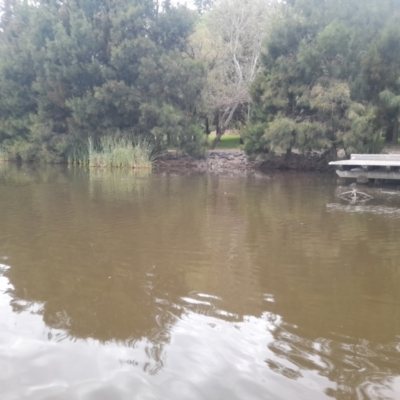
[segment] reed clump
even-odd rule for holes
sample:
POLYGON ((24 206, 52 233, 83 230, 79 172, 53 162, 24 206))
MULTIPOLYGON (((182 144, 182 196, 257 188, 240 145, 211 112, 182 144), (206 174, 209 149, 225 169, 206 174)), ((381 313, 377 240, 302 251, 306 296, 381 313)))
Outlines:
POLYGON ((66 152, 67 163, 73 165, 89 165, 89 148, 88 141, 78 139, 71 142, 66 152))
POLYGON ((0 162, 4 162, 8 161, 8 154, 2 146, 0 146, 0 162))
POLYGON ((125 138, 115 138, 111 136, 104 136, 95 144, 94 140, 89 138, 87 143, 83 142, 78 142, 71 146, 68 152, 67 159, 69 164, 84 165, 89 165, 90 167, 105 168, 124 168, 147 169, 151 169, 154 161, 154 148, 149 142, 144 139, 133 140, 125 138))

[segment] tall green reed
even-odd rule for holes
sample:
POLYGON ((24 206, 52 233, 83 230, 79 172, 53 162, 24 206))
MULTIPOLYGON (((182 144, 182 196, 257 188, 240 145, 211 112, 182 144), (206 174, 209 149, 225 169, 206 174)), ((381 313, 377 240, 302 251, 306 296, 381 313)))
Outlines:
POLYGON ((0 147, 0 162, 4 162, 8 161, 8 155, 3 146, 1 144, 0 147))
POLYGON ((88 152, 89 166, 105 168, 109 167, 120 168, 132 168, 151 169, 154 160, 153 153, 153 147, 149 142, 144 139, 137 140, 133 143, 132 141, 125 138, 116 139, 111 136, 103 136, 100 140, 99 146, 95 146, 93 140, 89 138, 88 152))
POLYGON ((0 148, 0 162, 4 162, 7 161, 7 157, 5 152, 0 148))
POLYGON ((89 162, 89 156, 88 145, 87 141, 79 140, 71 142, 66 152, 67 160, 68 164, 79 165, 87 165, 89 162))

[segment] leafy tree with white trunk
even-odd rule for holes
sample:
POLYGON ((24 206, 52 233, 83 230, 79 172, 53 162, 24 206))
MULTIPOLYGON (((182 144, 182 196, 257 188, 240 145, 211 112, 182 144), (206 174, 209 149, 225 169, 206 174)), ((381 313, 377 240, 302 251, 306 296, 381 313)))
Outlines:
POLYGON ((215 2, 211 10, 202 17, 191 39, 191 49, 190 56, 204 61, 208 68, 208 76, 206 85, 203 91, 204 113, 208 119, 213 120, 216 128, 216 137, 211 147, 215 147, 223 134, 233 122, 245 121, 249 115, 251 100, 249 89, 260 70, 260 56, 263 42, 268 34, 269 21, 277 15, 276 3, 272 1, 258 0, 220 0, 215 2))

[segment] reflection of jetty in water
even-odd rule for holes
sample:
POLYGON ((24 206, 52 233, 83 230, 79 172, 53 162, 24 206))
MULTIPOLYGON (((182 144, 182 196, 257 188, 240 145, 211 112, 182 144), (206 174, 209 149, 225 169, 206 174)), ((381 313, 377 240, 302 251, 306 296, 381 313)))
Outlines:
POLYGON ((352 188, 351 190, 340 193, 336 196, 352 204, 359 203, 364 203, 368 201, 373 199, 373 197, 372 196, 360 191, 355 188, 352 188))
POLYGON ((339 203, 328 203, 326 207, 327 211, 332 212, 337 211, 355 213, 362 213, 366 212, 376 214, 381 214, 400 215, 400 192, 391 190, 386 188, 377 188, 363 187, 362 192, 355 187, 351 186, 344 187, 340 186, 335 189, 335 196, 339 199, 347 202, 347 204, 339 203))
MULTIPOLYGON (((333 215, 320 207, 334 190, 328 178, 283 174, 267 180, 241 180, 202 176, 138 176, 73 169, 64 171, 52 186, 52 170, 27 184, 19 174, 1 182, 12 187, 0 191, 0 255, 9 257, 0 262, 11 266, 0 268, 0 282, 5 284, 0 301, 8 311, 0 321, 1 340, 0 357, 10 369, 17 388, 38 385, 48 388, 78 382, 94 398, 151 398, 233 399, 262 398, 278 400, 361 399, 393 398, 400 370, 399 335, 400 329, 399 272, 396 260, 399 253, 396 239, 398 224, 390 218, 333 215), (77 373, 70 381, 66 378, 67 370, 77 373)), ((365 207, 390 207, 393 201, 383 189, 366 205, 338 204, 343 208, 365 212, 365 207)), ((62 398, 84 398, 71 384, 72 390, 62 398)), ((35 398, 50 398, 47 394, 35 398)))

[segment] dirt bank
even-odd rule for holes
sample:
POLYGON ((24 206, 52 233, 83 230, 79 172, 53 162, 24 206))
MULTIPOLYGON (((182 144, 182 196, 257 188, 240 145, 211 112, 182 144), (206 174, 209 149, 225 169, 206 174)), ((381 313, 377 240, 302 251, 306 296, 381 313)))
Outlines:
POLYGON ((261 163, 260 168, 262 171, 266 171, 275 169, 280 170, 314 171, 318 171, 322 172, 327 171, 334 171, 336 168, 329 166, 329 161, 333 160, 332 155, 326 153, 320 154, 322 153, 312 152, 314 153, 303 154, 299 154, 293 153, 289 156, 284 155, 280 156, 276 156, 270 157, 261 163))
POLYGON ((310 171, 323 171, 334 170, 328 164, 327 156, 316 153, 305 154, 307 155, 293 153, 290 157, 282 156, 278 156, 270 157, 264 160, 258 160, 256 161, 249 159, 243 151, 234 149, 236 150, 215 150, 209 151, 207 159, 199 160, 171 151, 166 152, 157 159, 157 167, 164 170, 173 170, 185 168, 201 171, 224 172, 237 170, 238 171, 256 171, 261 170, 265 172, 272 170, 287 170, 310 171))
POLYGON ((245 171, 259 170, 262 161, 253 161, 248 158, 243 151, 234 149, 236 150, 209 150, 207 159, 201 160, 195 159, 189 156, 170 151, 166 152, 159 157, 156 163, 157 167, 164 170, 174 170, 184 168, 188 168, 201 171, 225 172, 234 170, 245 171))

